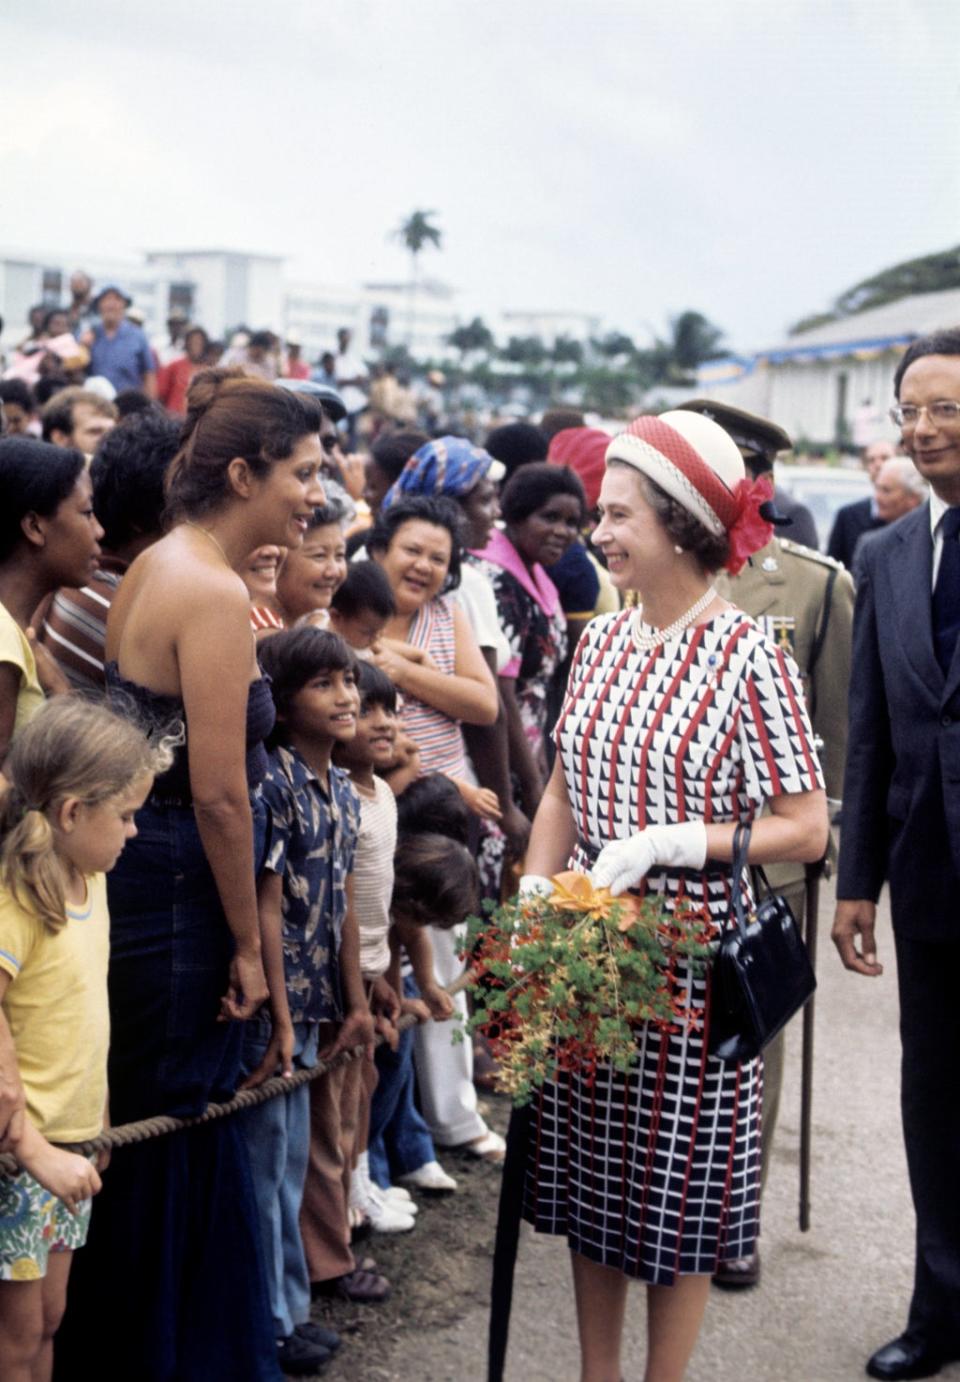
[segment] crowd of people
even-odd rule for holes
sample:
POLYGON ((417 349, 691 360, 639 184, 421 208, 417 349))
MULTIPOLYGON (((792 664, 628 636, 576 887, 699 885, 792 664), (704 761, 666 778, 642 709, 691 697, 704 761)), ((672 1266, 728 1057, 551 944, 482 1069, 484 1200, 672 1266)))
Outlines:
POLYGON ((336 389, 344 409, 344 437, 352 451, 361 431, 370 439, 384 429, 422 426, 435 433, 444 410, 442 371, 431 370, 415 392, 408 375, 388 361, 368 365, 353 347, 350 329, 338 330, 336 347, 322 352, 313 365, 304 358, 303 344, 295 334, 240 326, 224 339, 215 338, 181 306, 170 306, 163 333, 148 338, 143 314, 123 286, 108 282, 96 290, 89 274, 79 269, 70 278, 71 301, 66 307, 41 303, 29 310, 29 333, 0 355, 0 396, 6 408, 8 432, 50 436, 45 404, 69 387, 85 390, 78 406, 96 410, 96 416, 115 420, 156 400, 174 417, 184 418, 189 381, 200 368, 240 365, 249 375, 266 380, 310 381, 336 389))
MULTIPOLYGON (((496 1076, 483 1043, 451 1039, 468 999, 446 991, 461 972, 465 919, 485 900, 541 891, 571 860, 598 884, 692 902, 726 924, 736 823, 752 819, 751 863, 815 866, 828 846, 827 796, 841 798, 854 583, 841 564, 792 542, 773 501, 772 460, 790 439, 770 422, 706 400, 632 422, 615 439, 568 408, 492 428, 482 445, 422 422, 352 356, 347 332, 318 376, 267 332, 221 347, 177 318, 163 350, 131 322, 125 293, 74 279, 71 308, 37 320, 0 389, 0 758, 7 787, 0 806, 0 1135, 22 1170, 0 1180, 0 1373, 10 1380, 70 1377, 93 1355, 104 1376, 242 1381, 319 1372, 341 1341, 310 1317, 318 1294, 374 1305, 392 1290, 373 1257, 353 1255, 355 1231, 412 1232, 420 1193, 455 1194, 444 1148, 502 1162, 505 1140, 483 1120, 476 1089, 496 1076), (96 1162, 57 1147, 154 1114, 199 1115, 208 1104, 356 1047, 365 1054, 245 1113, 96 1162), (788 612, 751 611, 752 590, 770 580, 787 587, 788 612), (381 399, 365 455, 352 450, 358 417, 381 399)), ((707 1055, 706 1033, 639 1027, 636 1070, 560 1077, 538 1094, 523 1197, 526 1218, 570 1242, 585 1382, 617 1380, 626 1281, 649 1287, 649 1382, 683 1377, 715 1273, 740 1286, 756 1281, 760 1189, 779 1087, 758 1060, 727 1066, 707 1055)), ((913 439, 951 422, 900 388, 907 457, 883 456, 853 565, 864 588, 936 470, 913 439)), ((850 967, 876 972, 867 904, 841 903, 838 943, 850 967)), ((935 1350, 949 1358, 949 1269, 931 1252, 923 1321, 936 1317, 935 1350)), ((938 626, 937 655, 948 671, 960 604, 938 626)), ((677 979, 703 1007, 705 980, 691 971, 677 979)))

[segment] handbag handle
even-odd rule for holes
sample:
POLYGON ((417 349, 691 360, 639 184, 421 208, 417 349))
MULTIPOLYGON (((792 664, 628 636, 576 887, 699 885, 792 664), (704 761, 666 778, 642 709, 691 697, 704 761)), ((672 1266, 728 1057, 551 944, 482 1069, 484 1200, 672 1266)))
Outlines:
POLYGON ((733 868, 731 880, 733 911, 737 927, 742 935, 746 934, 746 920, 741 883, 744 868, 746 867, 752 828, 752 822, 749 818, 741 820, 737 823, 733 840, 733 868))

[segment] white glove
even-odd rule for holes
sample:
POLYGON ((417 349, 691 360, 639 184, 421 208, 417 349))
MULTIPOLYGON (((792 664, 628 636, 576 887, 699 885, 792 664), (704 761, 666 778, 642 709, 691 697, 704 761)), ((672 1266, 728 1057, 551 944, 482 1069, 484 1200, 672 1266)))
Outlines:
POLYGON ((518 893, 521 898, 535 896, 551 896, 554 890, 552 882, 544 876, 532 874, 526 874, 521 876, 519 884, 518 893))
POLYGON ((603 848, 591 872, 591 880, 595 887, 608 887, 614 896, 618 896, 628 889, 637 885, 655 865, 678 868, 702 869, 707 855, 706 830, 704 822, 688 822, 669 826, 652 826, 628 838, 612 842, 603 848))

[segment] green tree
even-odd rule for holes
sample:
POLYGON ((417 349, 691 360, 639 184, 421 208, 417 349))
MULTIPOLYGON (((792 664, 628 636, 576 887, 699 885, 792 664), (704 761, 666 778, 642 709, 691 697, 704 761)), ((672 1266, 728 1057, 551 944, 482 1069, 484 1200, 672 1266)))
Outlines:
POLYGON ((442 232, 430 219, 438 214, 432 210, 415 209, 395 230, 392 237, 404 244, 411 257, 411 278, 408 320, 408 344, 412 344, 414 311, 416 298, 419 288, 419 270, 420 256, 427 245, 441 249, 442 232))
POLYGON ((577 376, 577 385, 580 389, 583 408, 595 410, 604 415, 614 415, 623 412, 636 402, 638 392, 636 379, 631 370, 613 368, 608 362, 584 367, 577 376))
POLYGON ((474 317, 472 321, 458 327, 446 337, 447 344, 460 352, 462 359, 472 352, 483 352, 489 355, 494 346, 493 334, 480 317, 474 317))
POLYGON ((902 262, 861 281, 838 295, 828 311, 809 315, 791 327, 790 335, 916 294, 960 287, 960 245, 950 249, 902 262))
POLYGON ((595 351, 606 358, 612 358, 625 355, 632 357, 635 353, 635 347, 632 338, 621 331, 610 331, 600 338, 593 338, 590 343, 595 351))
POLYGON ((536 367, 542 365, 547 358, 548 353, 546 347, 540 337, 532 335, 524 337, 512 336, 501 353, 503 359, 516 363, 536 367))
POLYGON ((694 372, 700 364, 719 357, 724 353, 720 346, 724 333, 699 312, 688 310, 671 319, 671 339, 669 343, 671 360, 676 371, 684 374, 694 372))
POLYGON ((578 366, 582 364, 584 353, 582 344, 578 341, 563 335, 558 335, 554 341, 552 355, 554 362, 558 363, 571 363, 578 366))

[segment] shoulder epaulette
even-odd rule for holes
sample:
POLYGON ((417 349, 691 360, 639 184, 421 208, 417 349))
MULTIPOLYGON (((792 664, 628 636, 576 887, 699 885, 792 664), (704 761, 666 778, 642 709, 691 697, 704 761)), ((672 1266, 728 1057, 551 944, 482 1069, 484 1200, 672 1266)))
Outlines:
POLYGON ((785 538, 779 538, 781 549, 790 554, 836 570, 844 570, 843 564, 830 556, 785 538))

